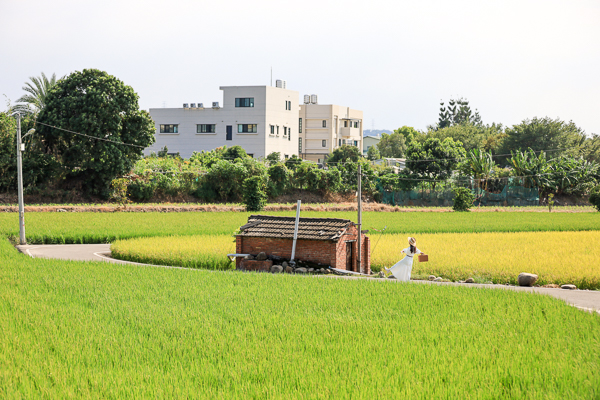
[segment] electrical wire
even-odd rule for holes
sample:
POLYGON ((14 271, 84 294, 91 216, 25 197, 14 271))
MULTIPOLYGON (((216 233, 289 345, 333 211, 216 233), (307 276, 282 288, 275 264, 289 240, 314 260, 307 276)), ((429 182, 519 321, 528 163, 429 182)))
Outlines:
POLYGON ((104 138, 97 137, 69 130, 51 125, 43 123, 36 121, 36 124, 38 124, 67 132, 85 137, 92 139, 104 141, 121 145, 123 145, 145 149, 146 147, 147 146, 143 146, 116 141, 104 138))

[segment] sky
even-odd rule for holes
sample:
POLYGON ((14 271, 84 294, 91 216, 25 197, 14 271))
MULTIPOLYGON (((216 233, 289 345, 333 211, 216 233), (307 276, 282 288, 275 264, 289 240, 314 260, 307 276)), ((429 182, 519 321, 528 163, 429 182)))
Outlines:
POLYGON ((271 84, 271 78, 287 80, 287 88, 298 91, 300 103, 304 94, 318 94, 319 104, 336 104, 364 111, 364 129, 394 129, 406 125, 422 130, 437 122, 440 102, 465 97, 473 109, 478 109, 484 123, 501 123, 509 126, 534 117, 547 117, 573 121, 589 135, 600 131, 600 0, 549 0, 361 1, 304 0, 292 2, 269 0, 240 1, 236 0, 200 1, 117 0, 88 1, 76 0, 0 0, 0 110, 6 109, 7 98, 13 103, 25 92, 21 89, 29 77, 55 73, 58 78, 89 67, 103 70, 125 82, 139 94, 140 108, 181 107, 183 103, 223 101, 219 86, 271 84))

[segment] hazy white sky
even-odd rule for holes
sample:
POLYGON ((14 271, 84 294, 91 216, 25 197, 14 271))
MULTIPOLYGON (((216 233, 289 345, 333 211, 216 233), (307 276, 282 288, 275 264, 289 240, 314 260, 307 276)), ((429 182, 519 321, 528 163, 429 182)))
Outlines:
POLYGON ((600 133, 600 0, 503 0, 407 1, 303 0, 292 2, 268 0, 241 1, 75 0, 0 0, 0 92, 13 102, 24 93, 21 88, 30 76, 55 73, 59 77, 84 68, 103 69, 131 86, 139 94, 141 108, 181 107, 182 103, 223 101, 219 85, 269 85, 271 66, 274 79, 286 79, 288 88, 304 94, 318 94, 320 104, 339 104, 364 111, 365 129, 394 129, 405 124, 420 129, 436 122, 440 101, 463 96, 480 112, 484 123, 498 122, 510 125, 535 116, 572 120, 588 133, 600 133))

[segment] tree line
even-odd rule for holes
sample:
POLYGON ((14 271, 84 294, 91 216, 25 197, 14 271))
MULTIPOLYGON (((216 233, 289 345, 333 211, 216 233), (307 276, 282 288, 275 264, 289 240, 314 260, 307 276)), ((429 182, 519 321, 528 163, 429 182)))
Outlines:
POLYGON ((451 181, 456 185, 474 178, 481 189, 493 190, 509 177, 534 175, 538 177, 522 181, 523 185, 539 187, 543 193, 587 194, 598 182, 598 163, 600 156, 600 140, 598 135, 587 136, 575 123, 536 117, 508 128, 498 124, 484 124, 477 110, 472 111, 467 100, 461 99, 442 103, 437 123, 420 132, 406 125, 389 134, 384 133, 378 145, 368 149, 368 159, 384 157, 406 158, 406 169, 399 170, 383 165, 372 165, 355 146, 342 146, 329 155, 324 165, 306 162, 295 156, 284 161, 276 152, 261 160, 251 159, 239 145, 194 153, 190 160, 167 156, 166 150, 143 159, 142 151, 154 142, 155 125, 147 112, 139 109, 138 96, 131 87, 103 71, 90 69, 76 72, 62 78, 33 78, 23 89, 28 93, 0 115, 0 191, 16 190, 16 121, 9 114, 18 110, 22 115, 22 131, 36 128, 36 133, 25 139, 24 182, 28 194, 55 194, 75 191, 92 198, 126 197, 139 201, 147 201, 156 197, 190 195, 207 202, 221 201, 262 203, 295 190, 315 192, 348 194, 356 191, 358 165, 363 170, 363 193, 376 199, 381 190, 412 190, 425 187, 435 189, 437 185, 451 181))

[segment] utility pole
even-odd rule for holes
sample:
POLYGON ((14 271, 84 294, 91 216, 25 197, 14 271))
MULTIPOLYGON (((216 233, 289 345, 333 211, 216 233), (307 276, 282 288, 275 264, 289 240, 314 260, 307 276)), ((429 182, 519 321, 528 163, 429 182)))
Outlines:
POLYGON ((302 200, 297 200, 297 211, 296 215, 294 231, 293 240, 292 254, 291 255, 290 263, 294 262, 297 239, 299 224, 301 202, 301 201, 302 200))
MULTIPOLYGON (((26 244, 24 213, 23 185, 22 168, 22 154, 25 149, 22 143, 21 130, 21 115, 18 111, 11 115, 17 115, 17 152, 18 196, 19 222, 19 241, 22 246, 26 244)), ((23 138, 35 132, 32 128, 23 138)))
POLYGON ((362 232, 361 234, 362 224, 362 204, 361 181, 361 166, 359 163, 358 168, 357 187, 358 209, 358 230, 357 243, 358 247, 357 256, 358 272, 363 273, 363 269, 361 261, 361 238, 362 232))
POLYGON ((26 242, 24 216, 23 182, 22 179, 22 152, 23 150, 21 142, 21 117, 20 113, 17 113, 17 159, 18 181, 18 196, 19 222, 20 244, 25 246, 26 242))

